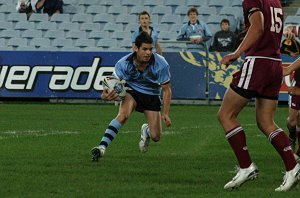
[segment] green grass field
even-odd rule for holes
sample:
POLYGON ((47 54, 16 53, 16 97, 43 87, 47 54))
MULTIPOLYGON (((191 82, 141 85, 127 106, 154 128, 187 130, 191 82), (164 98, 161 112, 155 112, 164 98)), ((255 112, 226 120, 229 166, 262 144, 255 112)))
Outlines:
MULTIPOLYGON (((150 142, 149 151, 145 154, 140 153, 138 147, 140 132, 140 127, 144 121, 144 114, 134 113, 112 143, 100 163, 91 163, 90 149, 98 144, 103 132, 112 118, 117 114, 118 106, 100 104, 88 105, 54 104, 43 103, 33 104, 11 104, 0 104, 0 197, 164 197, 290 197, 299 197, 300 187, 286 193, 275 193, 274 189, 281 184, 284 170, 283 163, 265 136, 260 133, 256 127, 253 107, 247 107, 239 117, 247 133, 248 147, 260 171, 260 175, 257 180, 247 183, 238 190, 230 192, 223 190, 223 185, 234 176, 234 168, 236 161, 232 151, 224 136, 216 117, 218 106, 185 106, 175 105, 171 107, 171 116, 173 124, 171 128, 164 128, 164 133, 159 143, 150 142)), ((277 122, 282 128, 286 129, 285 122, 288 111, 287 107, 279 107, 276 118, 277 122)))

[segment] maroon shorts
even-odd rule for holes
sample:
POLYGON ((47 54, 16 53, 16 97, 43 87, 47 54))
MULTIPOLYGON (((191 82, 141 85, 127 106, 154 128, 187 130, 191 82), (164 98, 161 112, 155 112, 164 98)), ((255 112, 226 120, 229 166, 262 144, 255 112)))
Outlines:
POLYGON ((261 57, 246 57, 245 61, 244 61, 240 70, 236 73, 233 76, 232 82, 230 86, 235 92, 244 97, 249 99, 254 97, 257 98, 263 98, 277 100, 282 82, 283 75, 282 74, 282 63, 280 59, 276 59, 261 57))

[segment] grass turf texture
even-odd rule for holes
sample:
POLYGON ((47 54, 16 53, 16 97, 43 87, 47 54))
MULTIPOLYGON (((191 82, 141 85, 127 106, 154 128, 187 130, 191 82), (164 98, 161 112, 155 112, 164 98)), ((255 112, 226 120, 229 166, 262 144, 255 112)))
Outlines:
MULTIPOLYGON (((118 107, 111 105, 81 105, 59 104, 0 104, 0 197, 223 197, 299 197, 300 187, 286 193, 275 193, 274 189, 281 184, 284 170, 283 163, 265 136, 256 127, 253 107, 248 107, 240 114, 240 120, 245 128, 248 140, 248 147, 254 161, 259 167, 260 175, 257 180, 247 183, 238 190, 230 192, 223 190, 223 186, 234 176, 234 167, 236 161, 232 151, 225 138, 222 130, 216 118, 219 106, 171 106, 172 128, 164 128, 164 133, 159 143, 150 142, 149 151, 145 154, 141 154, 138 149, 140 127, 144 121, 144 115, 135 112, 122 129, 107 151, 105 157, 98 163, 91 163, 90 149, 98 144, 108 124, 118 111, 118 107)), ((288 112, 288 107, 280 107, 277 112, 276 121, 282 128, 286 129, 285 122, 288 112)))

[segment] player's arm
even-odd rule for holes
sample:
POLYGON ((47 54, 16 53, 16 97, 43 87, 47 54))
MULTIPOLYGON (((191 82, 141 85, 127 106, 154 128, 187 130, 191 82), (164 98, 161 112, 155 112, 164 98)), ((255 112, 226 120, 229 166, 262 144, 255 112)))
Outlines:
POLYGON ((222 64, 228 65, 230 64, 237 59, 258 40, 262 35, 264 31, 264 18, 262 12, 257 8, 252 8, 249 13, 250 13, 249 20, 250 24, 251 24, 248 30, 246 35, 243 40, 239 46, 236 50, 236 51, 223 57, 221 61, 219 62, 222 64))
POLYGON ((300 88, 298 87, 292 86, 294 87, 288 87, 288 93, 291 95, 300 95, 300 88))
POLYGON ((284 76, 288 75, 294 71, 300 68, 300 56, 299 58, 287 67, 283 67, 283 74, 284 76))
POLYGON ((172 96, 171 88, 171 84, 172 83, 168 82, 162 85, 163 97, 163 104, 162 119, 166 125, 167 127, 171 126, 171 120, 169 116, 169 112, 171 100, 171 94, 172 96))

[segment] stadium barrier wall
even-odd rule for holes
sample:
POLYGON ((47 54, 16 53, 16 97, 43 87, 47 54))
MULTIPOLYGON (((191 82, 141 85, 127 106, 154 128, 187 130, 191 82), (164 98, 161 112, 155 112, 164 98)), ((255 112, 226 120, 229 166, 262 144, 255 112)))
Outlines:
MULTIPOLYGON (((11 98, 46 98, 87 99, 98 99, 102 91, 102 81, 104 76, 111 75, 114 69, 115 63, 128 52, 62 52, 22 51, 2 51, 0 57, 0 97, 11 98)), ((217 53, 193 52, 165 52, 164 56, 170 65, 170 70, 172 77, 172 99, 197 100, 221 100, 232 79, 232 74, 237 71, 243 60, 242 57, 227 68, 220 66, 219 62, 224 54, 217 53)), ((290 77, 285 77, 281 89, 279 100, 284 101, 288 100, 287 88, 290 84, 290 77)), ((283 55, 283 61, 284 65, 288 65, 296 59, 283 55)))

